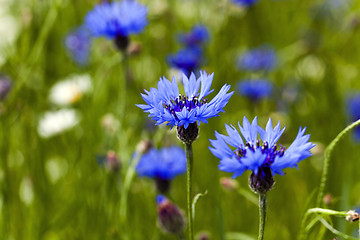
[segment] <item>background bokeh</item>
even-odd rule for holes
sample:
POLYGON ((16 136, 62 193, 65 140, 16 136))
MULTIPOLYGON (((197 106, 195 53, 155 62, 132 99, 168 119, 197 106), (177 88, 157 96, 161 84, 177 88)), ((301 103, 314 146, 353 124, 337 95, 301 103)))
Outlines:
MULTIPOLYGON (((348 0, 260 0, 250 8, 240 7, 227 0, 162 0, 140 1, 148 7, 148 25, 142 33, 131 37, 131 41, 141 44, 140 52, 129 57, 127 73, 123 63, 123 56, 108 39, 102 38, 92 39, 88 65, 78 65, 71 59, 64 42, 67 35, 82 24, 85 16, 99 1, 44 0, 0 0, 0 72, 11 79, 12 85, 7 97, 0 102, 0 211, 0 239, 42 239, 46 240, 69 239, 177 239, 159 232, 156 221, 156 191, 152 180, 135 176, 129 190, 126 220, 120 217, 121 190, 137 145, 142 140, 151 140, 157 148, 181 144, 176 138, 176 132, 167 126, 155 126, 135 104, 144 102, 140 94, 151 87, 155 87, 160 76, 171 78, 176 71, 168 66, 166 60, 168 54, 176 52, 181 46, 176 40, 177 33, 189 31, 196 24, 204 24, 210 32, 210 39, 204 47, 204 61, 202 69, 215 74, 212 86, 216 93, 226 82, 235 91, 238 82, 242 79, 265 77, 275 85, 272 96, 255 103, 237 93, 233 95, 221 116, 209 120, 209 124, 201 124, 200 137, 194 144, 194 192, 208 192, 206 196, 200 198, 196 206, 195 232, 208 231, 213 239, 255 239, 258 228, 258 206, 249 201, 236 191, 227 191, 222 188, 219 178, 232 176, 218 170, 218 160, 209 151, 209 139, 214 139, 215 130, 224 133, 225 123, 236 124, 245 116, 250 119, 258 115, 260 125, 265 126, 269 117, 287 128, 280 141, 287 147, 294 139, 300 126, 306 126, 312 142, 317 144, 314 156, 299 163, 299 169, 287 169, 285 176, 276 176, 274 189, 268 194, 268 214, 265 239, 296 239, 305 209, 314 206, 322 168, 324 147, 352 120, 347 111, 347 101, 350 96, 360 91, 359 73, 360 61, 360 2, 348 0), (278 58, 275 69, 267 73, 256 74, 241 70, 236 66, 238 56, 248 50, 262 45, 272 46, 278 58), (55 83, 75 76, 87 76, 92 84, 85 93, 79 95, 68 104, 60 105, 49 100, 50 90, 55 83), (74 113, 71 118, 56 120, 62 122, 76 117, 69 129, 47 136, 41 135, 40 124, 47 112, 68 109, 74 113), (120 171, 109 171, 101 161, 109 150, 115 151, 122 164, 120 171), (242 232, 248 235, 226 234, 242 232)), ((333 198, 327 207, 338 210, 348 210, 360 205, 359 156, 359 145, 351 134, 336 146, 332 159, 326 190, 333 198)), ((181 208, 186 208, 185 174, 174 179, 169 198, 181 208)), ((343 232, 352 235, 357 224, 350 224, 339 218, 333 218, 333 226, 343 232)), ((240 188, 248 190, 248 173, 236 179, 240 188)), ((320 225, 316 225, 309 239, 316 239, 320 225)), ((333 233, 326 232, 322 239, 334 239, 333 233)))

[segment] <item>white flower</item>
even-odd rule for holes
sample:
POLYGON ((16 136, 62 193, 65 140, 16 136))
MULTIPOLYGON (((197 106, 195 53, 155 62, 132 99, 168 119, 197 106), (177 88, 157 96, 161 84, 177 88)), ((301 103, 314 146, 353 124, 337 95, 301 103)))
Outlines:
POLYGON ((69 105, 78 101, 82 96, 84 94, 91 91, 92 87, 91 82, 91 78, 87 73, 82 75, 73 75, 66 79, 57 83, 51 88, 49 98, 52 103, 59 105, 69 105))
POLYGON ((50 111, 46 112, 42 118, 40 120, 38 126, 38 132, 40 136, 44 138, 48 138, 53 136, 73 127, 77 124, 78 124, 80 120, 79 113, 77 112, 73 109, 61 109, 57 111, 50 111))

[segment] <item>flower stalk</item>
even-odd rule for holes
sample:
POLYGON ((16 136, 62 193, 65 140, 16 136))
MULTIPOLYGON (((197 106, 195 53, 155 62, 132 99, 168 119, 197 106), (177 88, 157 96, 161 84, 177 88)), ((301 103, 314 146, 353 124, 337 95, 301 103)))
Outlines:
POLYGON ((266 193, 262 193, 260 194, 259 195, 259 231, 258 240, 263 240, 264 238, 265 226, 266 218, 267 204, 267 200, 266 193))
POLYGON ((322 200, 324 195, 325 186, 327 181, 328 172, 330 163, 331 155, 335 147, 342 138, 349 132, 354 128, 360 125, 360 119, 359 119, 348 126, 336 136, 336 137, 328 146, 325 150, 324 155, 324 165, 321 180, 319 191, 317 198, 316 207, 321 207, 322 200))
POLYGON ((188 230, 189 240, 193 240, 193 226, 192 207, 192 197, 191 199, 192 191, 192 176, 193 160, 193 156, 192 143, 185 143, 185 148, 187 163, 187 206, 188 226, 188 230))

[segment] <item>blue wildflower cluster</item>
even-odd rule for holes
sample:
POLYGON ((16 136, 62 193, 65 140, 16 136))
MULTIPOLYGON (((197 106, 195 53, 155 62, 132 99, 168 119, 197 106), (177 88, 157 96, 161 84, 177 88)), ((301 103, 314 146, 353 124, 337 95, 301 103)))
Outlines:
POLYGON ((253 79, 251 80, 245 80, 238 83, 237 88, 239 94, 252 100, 253 101, 257 101, 261 99, 270 97, 272 95, 273 89, 273 84, 267 80, 265 79, 253 79))
POLYGON ((245 170, 253 171, 253 174, 257 176, 271 170, 272 174, 278 174, 283 175, 283 169, 290 167, 297 167, 297 163, 306 158, 312 155, 310 151, 315 145, 309 142, 310 135, 304 135, 306 128, 300 128, 298 133, 294 141, 287 149, 281 145, 277 146, 277 142, 285 130, 280 128, 280 121, 273 129, 271 119, 269 119, 265 130, 257 125, 257 118, 255 117, 251 124, 245 116, 243 122, 243 126, 238 123, 241 135, 234 126, 225 125, 228 136, 215 132, 216 140, 210 140, 212 146, 210 150, 220 161, 219 169, 226 172, 233 172, 233 178, 242 175, 245 170), (234 147, 234 151, 228 146, 234 147), (257 138, 259 133, 260 139, 257 138))
POLYGON ((176 176, 182 174, 186 171, 186 160, 185 153, 183 149, 175 146, 171 146, 173 147, 164 148, 160 150, 154 149, 149 150, 147 153, 142 156, 136 168, 136 172, 137 172, 139 176, 145 176, 151 178, 158 178, 164 180, 172 180, 176 176))
MULTIPOLYGON (((238 67, 242 70, 256 72, 266 73, 272 70, 276 66, 277 58, 274 50, 267 46, 261 46, 261 47, 248 51, 241 55, 238 59, 238 67)), ((238 83, 238 90, 239 94, 246 97, 255 102, 256 102, 262 99, 270 97, 273 91, 273 84, 266 79, 254 78, 256 79, 247 79, 242 81, 238 83)))
POLYGON ((171 82, 163 76, 158 83, 158 89, 152 87, 149 91, 145 90, 145 94, 141 94, 146 104, 138 104, 137 106, 149 113, 149 117, 156 121, 156 124, 161 124, 165 122, 172 126, 183 126, 186 130, 189 125, 196 122, 200 123, 201 122, 207 123, 207 119, 213 117, 218 116, 220 112, 223 112, 223 108, 225 107, 233 93, 233 92, 228 93, 230 85, 225 84, 214 98, 210 101, 205 97, 214 91, 210 89, 213 80, 214 74, 209 75, 204 71, 200 71, 200 77, 196 79, 195 75, 192 72, 189 78, 183 75, 183 81, 185 94, 180 94, 175 75, 171 82))
POLYGON ((258 1, 256 0, 232 0, 232 2, 243 7, 249 7, 253 5, 258 1))
POLYGON ((179 50, 176 54, 172 54, 167 56, 167 61, 169 65, 181 70, 185 75, 189 76, 190 73, 193 72, 198 69, 203 61, 203 52, 201 48, 195 47, 192 47, 188 48, 184 48, 179 50))
POLYGON ((277 57, 275 52, 271 47, 267 46, 261 46, 259 47, 251 50, 241 55, 238 59, 238 66, 241 70, 252 71, 263 71, 267 72, 272 70, 276 67, 277 61, 277 57))
POLYGON ((81 26, 69 34, 68 34, 65 40, 65 46, 72 59, 77 63, 81 65, 86 65, 88 62, 89 53, 91 44, 92 36, 90 32, 86 27, 82 26, 81 26))
MULTIPOLYGON (((358 93, 348 98, 347 102, 347 106, 351 121, 356 121, 360 119, 360 93, 358 93)), ((360 127, 356 127, 354 131, 354 136, 355 140, 360 141, 360 127)))
POLYGON ((201 25, 195 25, 189 33, 183 33, 179 35, 178 39, 180 43, 187 47, 196 47, 201 45, 205 43, 209 40, 209 32, 207 28, 205 26, 201 25))
POLYGON ((182 70, 185 75, 189 76, 191 72, 197 71, 200 67, 204 60, 203 55, 203 46, 209 39, 209 34, 208 30, 205 26, 201 25, 195 25, 189 33, 180 34, 178 39, 180 43, 184 45, 184 48, 180 49, 177 53, 168 55, 167 60, 168 64, 173 67, 182 70))
POLYGON ((128 36, 131 34, 137 34, 143 31, 144 28, 147 24, 147 8, 143 5, 135 1, 129 0, 124 0, 121 2, 110 2, 112 3, 104 2, 96 6, 92 11, 88 13, 85 19, 85 23, 86 27, 90 30, 95 37, 99 37, 103 36, 109 39, 113 39, 119 36, 128 36))
POLYGON ((104 1, 100 4, 96 5, 93 10, 88 13, 85 18, 85 23, 77 29, 69 34, 67 36, 65 40, 65 46, 73 60, 80 65, 86 65, 88 61, 89 51, 91 44, 91 39, 94 37, 105 37, 111 40, 114 40, 115 45, 121 50, 124 51, 127 47, 129 43, 129 35, 141 33, 147 24, 147 8, 136 1, 130 0, 124 0, 121 2, 110 2, 104 1))

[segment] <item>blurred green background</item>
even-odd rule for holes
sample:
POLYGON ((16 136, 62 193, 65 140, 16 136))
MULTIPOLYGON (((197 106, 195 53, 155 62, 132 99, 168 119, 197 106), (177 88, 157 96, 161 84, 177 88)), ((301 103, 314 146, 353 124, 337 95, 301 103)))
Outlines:
MULTIPOLYGON (((305 209, 314 206, 323 164, 322 149, 350 122, 346 112, 346 97, 352 92, 360 90, 359 74, 360 58, 360 1, 260 0, 250 9, 241 8, 226 0, 162 0, 142 1, 148 8, 148 24, 143 33, 131 37, 132 41, 141 43, 141 52, 129 58, 130 82, 125 83, 123 57, 115 48, 112 42, 105 39, 93 39, 88 66, 79 67, 71 60, 64 47, 64 39, 69 32, 83 23, 84 16, 98 1, 46 0, 0 0, 0 72, 12 79, 13 86, 6 99, 0 102, 0 187, 0 229, 1 239, 41 239, 46 240, 71 239, 177 239, 159 232, 156 221, 156 191, 152 180, 135 176, 129 190, 126 219, 120 218, 120 205, 121 193, 132 155, 140 141, 145 139, 153 141, 156 147, 179 145, 175 131, 166 126, 154 126, 135 104, 143 102, 140 92, 155 86, 160 76, 171 78, 173 72, 166 63, 167 54, 177 51, 180 47, 175 38, 177 33, 190 30, 193 25, 201 23, 208 27, 211 37, 205 49, 206 63, 203 67, 208 73, 215 72, 212 88, 217 92, 226 82, 236 91, 236 82, 251 75, 236 68, 236 57, 244 50, 264 44, 272 44, 280 60, 276 69, 267 75, 278 91, 274 96, 255 105, 240 95, 234 94, 220 117, 210 119, 208 124, 201 124, 200 137, 194 144, 194 193, 209 191, 196 205, 195 232, 208 231, 213 239, 223 239, 225 233, 243 232, 251 237, 228 235, 227 239, 255 239, 258 228, 258 207, 235 191, 226 191, 221 187, 219 178, 232 176, 218 170, 218 160, 208 151, 209 139, 214 139, 215 130, 224 133, 224 123, 235 124, 245 116, 250 119, 258 115, 260 125, 265 126, 269 116, 275 121, 280 120, 286 131, 280 140, 286 147, 295 138, 299 126, 306 126, 312 142, 318 143, 313 156, 300 163, 299 170, 287 168, 285 176, 275 176, 276 185, 268 195, 268 214, 265 239, 296 239, 305 209), (75 75, 90 75, 92 88, 65 108, 49 101, 50 88, 56 83, 75 75), (63 108, 75 110, 78 123, 71 128, 49 137, 42 137, 38 131, 41 120, 47 111, 55 111, 63 108), (98 160, 110 150, 116 151, 122 164, 121 170, 116 172, 108 171, 98 160), (299 90, 295 101, 286 101, 294 95, 283 90, 288 85, 299 90)), ((338 210, 349 210, 360 204, 359 157, 359 146, 350 135, 337 145, 330 168, 326 191, 332 194, 334 200, 327 207, 338 210)), ((186 206, 185 175, 175 178, 169 197, 183 210, 186 206)), ((357 225, 333 218, 333 226, 343 232, 352 235, 357 225)), ((247 190, 248 173, 236 179, 240 187, 247 190)), ((308 239, 318 239, 319 223, 308 239)), ((322 239, 334 239, 334 235, 327 231, 322 239)))

